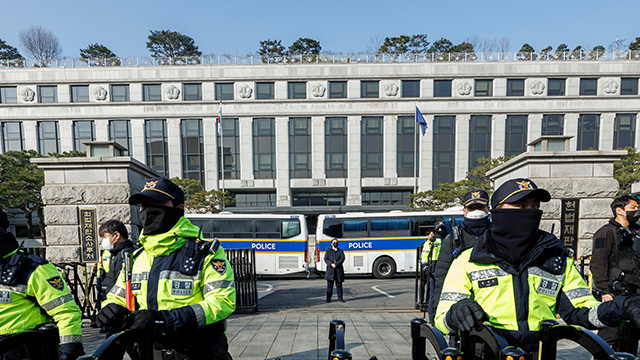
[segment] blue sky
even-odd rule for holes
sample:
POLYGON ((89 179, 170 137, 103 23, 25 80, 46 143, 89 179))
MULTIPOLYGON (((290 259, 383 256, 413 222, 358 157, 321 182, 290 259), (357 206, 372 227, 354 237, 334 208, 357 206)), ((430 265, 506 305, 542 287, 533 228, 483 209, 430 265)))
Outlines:
POLYGON ((456 44, 475 34, 481 39, 510 38, 510 51, 517 51, 525 41, 538 50, 550 45, 555 47, 564 42, 572 49, 578 45, 588 48, 598 45, 607 46, 617 38, 630 42, 640 35, 640 26, 637 17, 640 12, 640 0, 554 0, 523 1, 518 0, 453 1, 359 0, 273 0, 269 1, 247 0, 211 1, 197 0, 111 0, 15 1, 3 0, 1 5, 0 38, 19 49, 18 33, 32 25, 39 25, 54 32, 60 39, 66 57, 79 57, 79 49, 96 42, 104 44, 119 56, 126 57, 145 56, 149 54, 145 44, 150 30, 170 29, 191 36, 204 54, 252 54, 258 50, 260 41, 268 38, 281 40, 286 47, 300 37, 309 37, 320 41, 322 49, 339 53, 364 51, 370 44, 372 38, 427 33, 430 43, 444 36, 456 44))

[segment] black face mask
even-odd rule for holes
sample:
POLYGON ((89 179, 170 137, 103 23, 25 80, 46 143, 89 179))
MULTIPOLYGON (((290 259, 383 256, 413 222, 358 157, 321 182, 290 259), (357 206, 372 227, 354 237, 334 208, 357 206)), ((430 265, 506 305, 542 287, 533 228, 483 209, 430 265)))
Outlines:
POLYGON ((184 216, 184 209, 180 209, 168 206, 152 205, 144 208, 140 213, 140 217, 143 224, 143 231, 144 235, 151 235, 164 233, 172 229, 181 217, 184 216))
POLYGON ((518 267, 522 264, 536 244, 539 239, 538 231, 542 214, 542 210, 536 209, 491 209, 492 219, 492 226, 489 231, 493 244, 501 257, 518 267))
POLYGON ((628 223, 633 224, 640 220, 640 210, 635 210, 637 211, 626 211, 626 219, 630 222, 628 223))
POLYGON ((472 219, 465 217, 463 223, 474 235, 478 236, 482 235, 487 228, 492 224, 488 216, 483 218, 477 219, 472 219))

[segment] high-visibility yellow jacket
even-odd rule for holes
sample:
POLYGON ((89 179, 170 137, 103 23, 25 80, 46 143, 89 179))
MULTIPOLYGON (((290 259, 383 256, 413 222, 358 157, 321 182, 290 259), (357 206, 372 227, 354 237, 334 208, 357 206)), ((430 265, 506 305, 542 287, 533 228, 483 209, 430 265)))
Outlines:
POLYGON ((54 265, 42 258, 19 250, 15 250, 3 257, 0 261, 0 335, 16 333, 35 328, 39 325, 52 322, 57 325, 61 343, 82 343, 81 321, 82 313, 73 298, 67 285, 54 265))
POLYGON ((423 245, 421 256, 421 264, 423 265, 429 262, 436 261, 439 255, 442 240, 439 236, 435 235, 431 239, 427 239, 423 245), (428 255, 431 251, 431 256, 428 255))
MULTIPOLYGON (((595 299, 576 268, 572 259, 566 256, 566 251, 555 236, 546 232, 519 271, 506 261, 496 256, 488 250, 486 243, 489 231, 479 238, 474 247, 464 251, 454 260, 446 277, 436 313, 436 327, 445 333, 451 333, 453 328, 447 315, 451 307, 458 301, 465 299, 474 299, 490 317, 488 323, 497 329, 511 345, 518 346, 528 351, 537 349, 538 334, 542 321, 555 319, 556 313, 560 314, 567 323, 594 329, 603 327, 602 314, 598 314, 598 308, 601 304, 595 299)), ((619 322, 620 310, 614 315, 619 318, 610 320, 619 322)))
MULTIPOLYGON (((233 271, 227 259, 223 248, 219 246, 215 253, 205 252, 198 252, 195 240, 199 234, 199 228, 195 226, 186 218, 182 217, 171 230, 166 233, 154 235, 142 235, 139 240, 142 246, 134 255, 132 270, 132 291, 135 298, 136 309, 167 310, 166 320, 167 326, 171 332, 170 341, 179 345, 190 346, 189 342, 199 336, 206 337, 224 333, 223 321, 235 310, 236 296, 233 271)), ((123 268, 116 283, 109 293, 103 307, 111 303, 126 306, 126 288, 123 268)))

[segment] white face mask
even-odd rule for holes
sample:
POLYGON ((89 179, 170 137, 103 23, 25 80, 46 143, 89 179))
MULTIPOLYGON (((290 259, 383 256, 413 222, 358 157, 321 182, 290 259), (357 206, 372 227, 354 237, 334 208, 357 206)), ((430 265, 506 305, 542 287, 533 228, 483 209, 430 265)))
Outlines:
POLYGON ((472 210, 474 211, 469 211, 465 216, 466 218, 473 219, 480 219, 484 218, 488 216, 488 213, 485 212, 481 210, 472 210))
POLYGON ((110 242, 110 240, 111 236, 107 237, 103 237, 101 241, 101 245, 103 249, 109 251, 113 250, 114 246, 114 244, 110 242))

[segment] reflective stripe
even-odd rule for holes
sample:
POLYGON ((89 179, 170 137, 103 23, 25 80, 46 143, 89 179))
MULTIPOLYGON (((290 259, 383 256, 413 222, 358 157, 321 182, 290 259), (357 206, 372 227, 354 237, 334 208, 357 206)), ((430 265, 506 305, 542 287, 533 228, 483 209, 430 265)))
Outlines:
POLYGON ((65 336, 60 336, 60 344, 69 343, 81 343, 82 341, 82 335, 63 335, 65 336))
POLYGON ((562 283, 564 279, 564 274, 555 275, 548 272, 540 268, 536 267, 532 267, 527 270, 529 274, 535 275, 562 283))
POLYGON ((575 299, 581 297, 587 296, 591 296, 591 293, 588 288, 578 288, 566 291, 565 292, 566 295, 570 300, 575 299))
POLYGON ((442 293, 440 297, 440 301, 458 301, 471 298, 469 294, 459 293, 442 293))
POLYGON ((12 286, 4 285, 0 284, 0 289, 5 289, 10 290, 17 293, 26 294, 27 290, 27 286, 25 285, 20 285, 12 286))
POLYGON ((132 282, 139 282, 144 280, 148 280, 149 276, 149 274, 148 272, 144 272, 142 273, 138 273, 132 274, 132 282))
POLYGON ((600 329, 607 327, 599 320, 598 313, 598 307, 603 303, 599 303, 595 305, 589 310, 588 317, 589 322, 597 328, 600 329))
POLYGON ((117 286, 114 285, 110 291, 110 293, 115 295, 116 296, 124 298, 126 298, 126 290, 117 286))
POLYGON ((470 272, 469 275, 470 280, 474 281, 477 280, 482 280, 491 278, 499 276, 505 276, 509 275, 506 272, 499 268, 489 268, 491 269, 487 269, 475 271, 470 272))
POLYGON ((193 276, 185 275, 179 272, 180 271, 162 270, 159 275, 159 279, 167 279, 172 280, 176 279, 187 280, 199 281, 200 280, 201 272, 199 271, 193 276))
POLYGON ((205 295, 217 289, 222 288, 235 287, 235 283, 234 281, 222 280, 218 280, 220 281, 216 281, 208 283, 203 286, 203 292, 205 295))
POLYGON ((191 304, 193 305, 189 305, 193 310, 195 314, 197 320, 198 326, 198 328, 201 328, 207 325, 206 322, 206 315, 204 311, 204 310, 200 304, 191 304))
POLYGON ((44 309, 44 310, 48 312, 64 304, 65 303, 73 300, 73 298, 71 294, 68 294, 61 296, 50 301, 40 306, 44 309))

